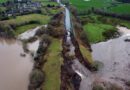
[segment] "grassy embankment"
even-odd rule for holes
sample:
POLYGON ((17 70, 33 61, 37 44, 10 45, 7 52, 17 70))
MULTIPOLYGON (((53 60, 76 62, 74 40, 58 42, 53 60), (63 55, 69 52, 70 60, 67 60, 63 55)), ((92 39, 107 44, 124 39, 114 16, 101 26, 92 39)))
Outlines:
POLYGON ((45 64, 43 68, 43 70, 45 73, 45 81, 43 86, 43 90, 60 90, 60 82, 61 84, 60 77, 61 67, 63 60, 61 56, 62 45, 60 40, 56 39, 52 39, 52 42, 49 48, 48 47, 48 51, 45 57, 47 58, 47 62, 45 64))
POLYGON ((89 50, 82 45, 80 45, 80 50, 84 58, 87 59, 89 63, 93 64, 94 63, 92 57, 92 56, 89 50))

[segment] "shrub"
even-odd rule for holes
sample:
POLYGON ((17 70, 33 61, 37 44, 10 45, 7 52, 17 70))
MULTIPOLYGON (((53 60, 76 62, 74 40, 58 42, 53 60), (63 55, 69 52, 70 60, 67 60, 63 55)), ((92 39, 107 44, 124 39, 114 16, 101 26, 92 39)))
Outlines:
POLYGON ((37 30, 35 34, 36 36, 40 36, 46 33, 47 33, 47 31, 45 27, 43 26, 38 30, 37 30))
POLYGON ((107 30, 101 34, 106 38, 104 39, 108 39, 116 37, 119 33, 118 34, 117 30, 113 29, 109 30, 107 30))
POLYGON ((96 71, 97 71, 105 65, 103 63, 99 61, 95 61, 92 66, 95 72, 96 71))
POLYGON ((48 25, 47 31, 51 36, 56 37, 62 37, 64 34, 64 27, 62 26, 58 27, 50 25, 48 25))
POLYGON ((107 90, 123 90, 123 88, 115 84, 111 83, 110 84, 108 88, 107 86, 107 90))
POLYGON ((35 69, 31 72, 30 77, 30 86, 29 84, 30 88, 32 87, 35 88, 38 88, 43 82, 45 78, 44 72, 38 69, 35 69))
POLYGON ((51 38, 46 34, 45 33, 42 37, 42 41, 40 42, 39 47, 37 51, 37 56, 35 57, 34 58, 35 61, 39 62, 41 60, 42 56, 44 56, 48 47, 51 42, 51 38))
POLYGON ((76 7, 72 6, 70 7, 71 13, 75 16, 77 16, 77 12, 76 7))
POLYGON ((85 32, 86 31, 82 31, 80 35, 80 38, 84 44, 86 44, 89 48, 91 52, 91 47, 89 43, 89 41, 85 32))
POLYGON ((130 0, 117 0, 117 1, 125 3, 130 3, 130 0))
POLYGON ((130 86, 130 81, 127 81, 125 84, 128 86, 130 86))
POLYGON ((31 42, 29 43, 36 41, 37 39, 37 37, 35 35, 34 37, 30 37, 27 41, 27 42, 31 42))
POLYGON ((24 45, 22 45, 24 52, 28 53, 29 52, 27 44, 27 41, 22 41, 23 43, 22 44, 24 45))
POLYGON ((13 30, 10 26, 10 25, 2 23, 0 23, 0 36, 5 37, 14 37, 14 31, 13 30))
POLYGON ((48 44, 48 46, 51 42, 51 37, 49 35, 45 34, 42 36, 42 42, 44 42, 48 44))
POLYGON ((94 85, 92 89, 93 90, 104 90, 102 86, 100 85, 94 85))

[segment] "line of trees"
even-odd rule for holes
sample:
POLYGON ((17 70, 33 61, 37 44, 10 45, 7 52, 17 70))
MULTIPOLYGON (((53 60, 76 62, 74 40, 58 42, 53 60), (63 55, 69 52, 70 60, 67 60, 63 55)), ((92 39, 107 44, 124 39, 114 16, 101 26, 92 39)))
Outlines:
POLYGON ((126 3, 130 3, 130 0, 117 0, 117 1, 126 3))
POLYGON ((126 20, 130 20, 130 15, 124 14, 120 14, 107 12, 103 10, 99 9, 93 9, 95 8, 92 9, 93 13, 98 14, 105 16, 110 16, 116 18, 118 18, 126 20))

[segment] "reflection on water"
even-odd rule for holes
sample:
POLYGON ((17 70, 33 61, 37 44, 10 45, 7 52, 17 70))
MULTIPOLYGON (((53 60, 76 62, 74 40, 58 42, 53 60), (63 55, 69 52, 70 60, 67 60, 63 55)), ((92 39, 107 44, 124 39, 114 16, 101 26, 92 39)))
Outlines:
POLYGON ((12 39, 0 38, 0 44, 4 44, 2 45, 6 44, 10 45, 15 43, 17 41, 14 39, 12 39))
POLYGON ((32 69, 33 65, 33 63, 32 63, 29 55, 25 55, 27 56, 25 57, 20 56, 21 53, 23 53, 23 49, 22 48, 21 43, 15 40, 0 40, 1 41, 0 44, 0 74, 1 72, 0 77, 0 90, 27 90, 28 85, 29 81, 28 78, 29 80, 29 74, 32 69))

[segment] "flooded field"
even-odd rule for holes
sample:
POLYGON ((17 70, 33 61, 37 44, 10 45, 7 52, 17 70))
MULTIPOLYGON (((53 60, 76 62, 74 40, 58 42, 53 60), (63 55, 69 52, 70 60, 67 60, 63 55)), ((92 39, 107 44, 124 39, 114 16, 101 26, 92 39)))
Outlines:
POLYGON ((22 45, 19 41, 13 40, 0 40, 0 74, 1 72, 0 79, 0 90, 27 90, 29 81, 29 75, 31 71, 33 66, 33 61, 32 63, 30 55, 24 55, 23 48, 22 50, 22 45))
POLYGON ((99 62, 101 65, 101 66, 97 72, 91 72, 89 71, 77 62, 74 63, 77 63, 76 68, 78 67, 81 69, 79 70, 82 77, 82 80, 80 86, 80 90, 92 90, 92 85, 93 87, 94 83, 97 83, 104 86, 105 87, 113 85, 121 89, 115 89, 118 90, 130 90, 130 88, 125 83, 130 81, 130 47, 130 42, 129 40, 125 41, 127 40, 125 39, 129 39, 130 35, 130 30, 124 27, 117 26, 119 27, 117 27, 121 35, 119 38, 112 39, 105 42, 95 43, 97 44, 92 44, 92 51, 93 49, 92 55, 94 60, 99 62))
POLYGON ((130 60, 129 62, 130 58, 130 41, 125 41, 129 36, 130 38, 130 30, 124 27, 119 27, 119 26, 117 27, 119 31, 122 35, 121 37, 114 39, 109 40, 105 42, 102 42, 95 44, 92 45, 93 53, 92 53, 94 60, 98 60, 98 61, 102 62, 104 67, 100 70, 99 70, 98 74, 100 74, 102 78, 107 79, 109 81, 114 82, 118 84, 124 88, 124 90, 127 90, 127 88, 123 86, 126 86, 124 85, 127 80, 129 81, 130 79, 130 60))

